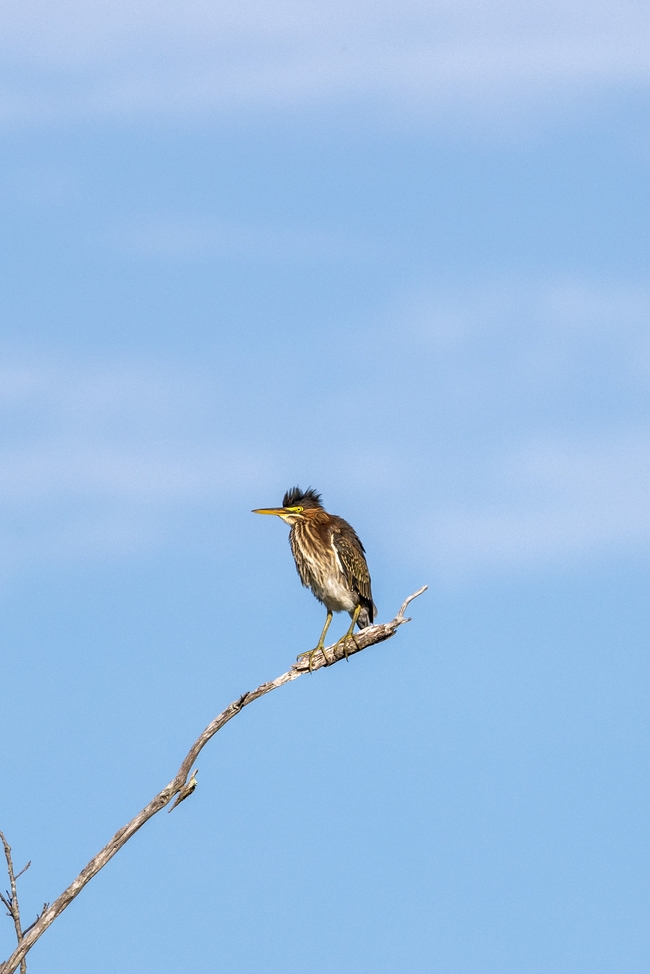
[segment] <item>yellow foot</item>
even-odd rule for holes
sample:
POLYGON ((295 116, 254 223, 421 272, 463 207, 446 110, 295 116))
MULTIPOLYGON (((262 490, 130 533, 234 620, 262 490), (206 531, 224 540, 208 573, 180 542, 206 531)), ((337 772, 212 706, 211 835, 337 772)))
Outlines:
POLYGON ((309 651, 300 654, 296 657, 296 661, 307 658, 309 659, 309 671, 312 672, 313 670, 313 658, 316 653, 321 652, 325 661, 325 665, 328 665, 327 657, 324 651, 324 647, 320 645, 309 651))
POLYGON ((342 645, 345 659, 349 661, 348 646, 348 640, 352 640, 356 647, 356 642, 353 634, 349 632, 344 636, 338 640, 334 648, 334 652, 336 653, 337 648, 342 645))

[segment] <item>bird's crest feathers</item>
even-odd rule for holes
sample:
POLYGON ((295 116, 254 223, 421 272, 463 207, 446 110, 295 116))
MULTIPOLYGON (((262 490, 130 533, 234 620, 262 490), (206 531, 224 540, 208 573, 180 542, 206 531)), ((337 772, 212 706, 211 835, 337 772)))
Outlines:
POLYGON ((284 496, 282 503, 283 508, 300 506, 304 508, 323 508, 321 496, 315 489, 309 487, 306 491, 302 491, 300 487, 296 486, 287 491, 284 496))

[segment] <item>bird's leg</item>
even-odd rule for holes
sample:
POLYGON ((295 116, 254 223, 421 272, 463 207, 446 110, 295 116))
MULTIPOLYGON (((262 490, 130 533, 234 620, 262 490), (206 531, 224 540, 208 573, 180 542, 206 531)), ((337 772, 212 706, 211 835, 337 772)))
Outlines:
POLYGON ((351 624, 345 635, 337 642, 337 646, 341 643, 343 643, 343 649, 346 660, 348 660, 347 643, 348 639, 353 636, 353 632, 361 610, 361 606, 360 604, 356 606, 353 615, 351 624))
POLYGON ((325 637, 331 623, 333 615, 332 611, 328 610, 325 624, 321 633, 317 646, 313 649, 307 652, 299 654, 297 657, 297 661, 307 657, 309 658, 309 671, 312 672, 312 666, 314 654, 320 651, 322 652, 327 665, 327 658, 324 651, 324 645, 325 637))

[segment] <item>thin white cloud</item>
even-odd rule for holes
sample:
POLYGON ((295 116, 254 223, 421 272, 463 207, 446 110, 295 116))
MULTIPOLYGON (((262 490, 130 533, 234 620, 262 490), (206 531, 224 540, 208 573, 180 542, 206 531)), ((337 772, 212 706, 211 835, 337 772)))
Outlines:
POLYGON ((646 4, 628 2, 516 3, 473 0, 455 4, 414 2, 348 3, 314 0, 310 3, 182 3, 177 2, 103 3, 19 4, 6 7, 0 21, 0 46, 8 69, 0 96, 0 118, 10 120, 163 112, 185 113, 272 106, 282 108, 315 103, 367 100, 399 111, 444 108, 459 102, 471 111, 487 102, 569 98, 619 85, 647 86, 650 76, 650 15, 646 4))
POLYGON ((0 442, 0 502, 39 498, 128 497, 153 501, 188 500, 235 487, 258 469, 260 458, 247 453, 236 444, 236 438, 212 433, 209 422, 220 392, 208 377, 192 370, 153 368, 126 362, 104 367, 86 363, 74 365, 5 367, 0 374, 0 411, 6 436, 0 442), (7 435, 13 426, 14 436, 7 435))
POLYGON ((650 358, 650 291, 645 285, 610 285, 564 280, 545 284, 495 283, 463 293, 417 300, 398 318, 400 333, 409 330, 419 349, 421 365, 420 382, 428 382, 435 412, 428 460, 436 478, 424 466, 412 473, 416 482, 428 476, 428 517, 415 525, 411 543, 433 564, 440 578, 587 559, 617 550, 648 549, 650 542, 650 412, 646 409, 650 358))
POLYGON ((650 544, 650 429, 634 434, 624 432, 592 442, 559 440, 530 445, 495 464, 487 474, 491 499, 481 505, 479 497, 462 506, 456 505, 437 510, 427 526, 427 539, 439 576, 450 578, 468 573, 570 563, 626 550, 647 550, 650 544))
MULTIPOLYGON (((340 485, 382 505, 382 541, 409 560, 421 559, 440 580, 562 564, 650 547, 650 413, 645 406, 650 376, 650 290, 643 284, 604 285, 563 279, 542 284, 498 282, 414 301, 377 331, 345 332, 353 361, 356 342, 376 350, 376 359, 359 373, 352 387, 348 372, 330 371, 318 394, 329 397, 324 439, 300 436, 300 415, 291 434, 273 418, 294 414, 282 377, 286 350, 264 345, 254 375, 213 362, 212 371, 179 364, 163 368, 135 362, 5 365, 0 374, 0 569, 37 560, 130 555, 177 542, 178 525, 222 509, 226 499, 248 490, 265 504, 296 476, 320 487, 340 485), (428 499, 425 519, 404 504, 414 487, 428 499)), ((291 368, 301 373, 304 363, 299 346, 291 352, 291 368)))
POLYGON ((396 259, 400 252, 390 244, 375 240, 327 230, 311 230, 300 227, 278 227, 193 218, 169 218, 136 222, 120 228, 113 234, 116 247, 128 256, 144 259, 168 259, 179 260, 211 259, 262 260, 270 263, 361 262, 369 260, 396 259))
POLYGON ((219 498, 260 477, 269 465, 264 452, 243 449, 232 436, 213 428, 212 420, 220 394, 208 377, 197 372, 146 367, 130 362, 104 366, 82 363, 63 365, 5 365, 0 376, 0 572, 35 561, 131 554, 167 543, 181 512, 217 503, 219 498))
POLYGON ((217 444, 210 444, 205 455, 202 446, 189 451, 169 444, 163 449, 153 449, 143 444, 138 451, 126 445, 91 444, 71 438, 56 437, 51 441, 19 450, 5 450, 1 452, 0 485, 0 501, 23 501, 29 499, 103 497, 139 499, 154 503, 175 501, 184 502, 215 496, 217 492, 236 489, 259 469, 257 461, 234 448, 220 450, 217 444))

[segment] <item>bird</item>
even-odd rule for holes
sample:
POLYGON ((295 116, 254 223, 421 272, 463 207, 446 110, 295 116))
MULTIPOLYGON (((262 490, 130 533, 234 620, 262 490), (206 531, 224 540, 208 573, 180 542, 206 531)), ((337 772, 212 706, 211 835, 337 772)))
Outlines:
POLYGON ((281 507, 255 509, 252 513, 277 516, 290 525, 289 541, 299 576, 302 582, 327 609, 326 621, 315 649, 299 655, 297 659, 308 658, 311 672, 314 655, 323 650, 325 637, 335 612, 347 611, 352 619, 351 624, 342 641, 347 658, 347 640, 352 636, 356 624, 361 629, 372 625, 377 611, 372 599, 371 582, 363 545, 352 526, 342 518, 328 513, 324 508, 321 495, 311 487, 304 491, 296 485, 285 493, 281 507))

